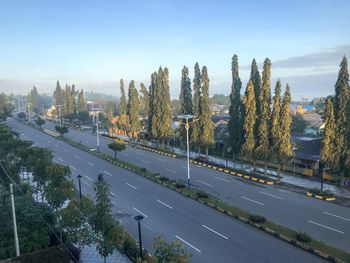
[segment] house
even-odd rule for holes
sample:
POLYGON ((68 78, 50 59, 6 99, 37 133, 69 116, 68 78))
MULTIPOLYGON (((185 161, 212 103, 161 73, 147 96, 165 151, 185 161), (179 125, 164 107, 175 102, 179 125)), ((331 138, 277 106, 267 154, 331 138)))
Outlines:
POLYGON ((321 148, 322 138, 316 138, 312 137, 300 136, 296 137, 292 136, 292 142, 296 147, 292 150, 294 151, 294 155, 293 159, 294 159, 297 166, 299 167, 303 167, 311 169, 318 169, 318 163, 320 159, 320 154, 321 148))
POLYGON ((210 107, 210 108, 212 115, 220 115, 227 114, 228 112, 228 107, 224 105, 215 104, 211 104, 210 107))
POLYGON ((290 109, 291 113, 295 115, 297 114, 301 114, 302 115, 308 112, 314 111, 315 109, 316 108, 312 105, 308 104, 302 105, 304 104, 291 104, 290 109))
POLYGON ((57 110, 55 105, 53 105, 48 109, 47 110, 45 116, 49 119, 53 119, 57 117, 57 110))

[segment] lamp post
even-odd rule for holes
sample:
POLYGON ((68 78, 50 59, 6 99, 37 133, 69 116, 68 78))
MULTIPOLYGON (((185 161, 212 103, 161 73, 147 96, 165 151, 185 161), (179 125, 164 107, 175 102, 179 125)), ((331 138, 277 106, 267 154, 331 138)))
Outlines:
POLYGON ((139 246, 141 259, 143 260, 142 245, 141 230, 140 221, 141 223, 141 220, 145 217, 141 215, 138 215, 133 218, 137 221, 138 225, 139 241, 139 246))
POLYGON ((81 181, 82 175, 79 174, 77 177, 79 181, 79 185, 80 199, 80 208, 82 212, 82 196, 81 185, 81 181))
MULTIPOLYGON (((178 118, 182 119, 186 119, 185 127, 186 131, 186 135, 187 149, 187 178, 188 188, 190 188, 190 170, 189 153, 189 132, 190 124, 194 123, 196 121, 198 121, 198 119, 194 119, 192 118, 196 117, 193 115, 188 114, 186 115, 179 115, 178 118), (192 119, 192 122, 189 122, 189 119, 192 119)), ((180 124, 182 124, 181 121, 180 124)))
POLYGON ((20 256, 19 243, 18 235, 17 231, 16 216, 15 211, 14 194, 13 189, 13 185, 11 182, 10 187, 11 202, 12 210, 13 223, 14 229, 14 235, 15 241, 16 255, 17 257, 20 256))

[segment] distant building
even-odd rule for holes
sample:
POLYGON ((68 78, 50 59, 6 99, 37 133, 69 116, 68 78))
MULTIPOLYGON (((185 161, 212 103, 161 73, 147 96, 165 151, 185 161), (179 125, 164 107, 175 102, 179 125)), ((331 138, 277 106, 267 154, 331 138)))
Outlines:
POLYGON ((228 114, 229 110, 228 106, 224 105, 215 104, 211 104, 210 107, 210 108, 212 115, 221 115, 228 114))
POLYGON ((102 110, 101 106, 97 103, 95 103, 92 101, 88 101, 86 102, 87 108, 87 109, 89 112, 89 114, 91 114, 97 111, 102 111, 102 110))
POLYGON ((300 104, 291 104, 290 109, 291 113, 296 114, 301 114, 301 115, 315 110, 315 107, 313 105, 307 104, 304 105, 300 104))

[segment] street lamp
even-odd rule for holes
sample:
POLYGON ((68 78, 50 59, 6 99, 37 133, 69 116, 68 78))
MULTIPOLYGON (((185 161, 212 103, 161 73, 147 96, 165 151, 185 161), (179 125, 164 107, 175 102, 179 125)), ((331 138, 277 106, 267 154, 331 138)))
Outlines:
POLYGON ((145 217, 141 215, 138 215, 133 218, 137 221, 138 225, 139 241, 139 246, 141 259, 143 260, 142 245, 141 232, 141 228, 140 224, 141 220, 145 217))
MULTIPOLYGON (((190 124, 194 123, 194 122, 199 120, 193 118, 196 116, 188 114, 186 115, 179 115, 178 118, 182 119, 186 119, 185 127, 186 131, 187 150, 187 174, 188 184, 188 188, 190 188, 190 170, 189 153, 189 132, 190 124), (193 119, 192 122, 189 122, 189 119, 193 119)), ((179 124, 184 124, 180 122, 179 124)))
POLYGON ((82 175, 79 174, 77 177, 79 181, 79 185, 80 199, 80 208, 82 211, 82 196, 81 185, 81 181, 82 175))

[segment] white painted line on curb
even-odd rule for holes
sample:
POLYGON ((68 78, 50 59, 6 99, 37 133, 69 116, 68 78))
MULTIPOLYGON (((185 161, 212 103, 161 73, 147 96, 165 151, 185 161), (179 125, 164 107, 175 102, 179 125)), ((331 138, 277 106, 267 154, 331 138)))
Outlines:
POLYGON ((76 168, 70 165, 70 168, 74 170, 76 170, 76 168))
POLYGON ((74 153, 74 157, 78 159, 80 159, 80 157, 75 154, 74 153))
POLYGON ((195 250, 200 253, 202 251, 200 250, 183 239, 176 235, 175 236, 175 237, 189 246, 195 250))
POLYGON ((227 240, 228 240, 228 237, 225 236, 214 230, 210 228, 205 225, 202 225, 203 227, 212 232, 218 235, 227 240))
POLYGON ((125 183, 126 185, 136 190, 138 189, 134 186, 128 183, 125 183))
POLYGON ((167 171, 172 173, 176 173, 177 172, 169 169, 164 169, 167 171))
POLYGON ((140 214, 144 216, 146 219, 148 216, 136 208, 135 207, 131 207, 140 214))
POLYGON ((265 192, 261 192, 262 194, 278 199, 283 200, 284 198, 271 194, 265 192))
POLYGON ((106 171, 102 171, 108 175, 112 176, 112 174, 106 171))
POLYGON ((141 162, 145 163, 146 164, 150 164, 150 162, 142 160, 141 162))
POLYGON ((223 178, 217 177, 215 176, 216 179, 226 182, 230 182, 230 181, 223 178))
POLYGON ((92 178, 88 177, 90 176, 85 175, 86 178, 90 181, 92 181, 92 178))
POLYGON ((200 180, 197 180, 198 182, 208 186, 211 187, 212 187, 214 186, 210 184, 200 180))
POLYGON ((250 199, 244 196, 242 196, 240 197, 251 202, 264 206, 264 204, 260 202, 250 199))
POLYGON ((161 201, 157 199, 156 200, 156 201, 165 206, 169 208, 170 209, 174 209, 172 207, 161 201))
POLYGON ((330 213, 326 212, 323 212, 323 213, 337 218, 345 220, 350 222, 350 219, 340 216, 330 213))
POLYGON ((89 165, 94 166, 92 163, 88 162, 87 162, 89 165))
POLYGON ((344 232, 330 227, 326 226, 310 220, 308 220, 308 222, 314 224, 325 228, 339 233, 342 234, 344 234, 344 232))

